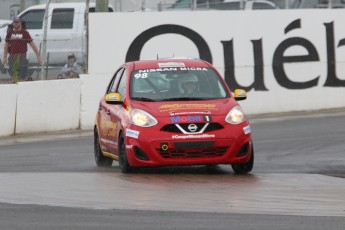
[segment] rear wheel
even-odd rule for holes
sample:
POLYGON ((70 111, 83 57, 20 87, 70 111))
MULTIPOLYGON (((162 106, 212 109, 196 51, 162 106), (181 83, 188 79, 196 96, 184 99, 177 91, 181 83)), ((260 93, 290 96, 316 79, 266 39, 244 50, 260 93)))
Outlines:
POLYGON ((252 171, 254 163, 254 150, 253 145, 252 143, 251 151, 251 155, 249 161, 243 164, 236 164, 232 165, 232 167, 233 171, 237 174, 245 174, 251 171, 252 171))
POLYGON ((126 146, 124 138, 122 133, 120 134, 119 143, 119 166, 122 172, 123 173, 127 173, 131 172, 132 168, 129 164, 126 151, 126 146))
POLYGON ((112 158, 107 157, 102 154, 102 149, 101 151, 99 140, 99 136, 97 130, 98 129, 95 129, 94 134, 94 151, 95 161, 98 167, 108 167, 112 166, 113 160, 112 158))

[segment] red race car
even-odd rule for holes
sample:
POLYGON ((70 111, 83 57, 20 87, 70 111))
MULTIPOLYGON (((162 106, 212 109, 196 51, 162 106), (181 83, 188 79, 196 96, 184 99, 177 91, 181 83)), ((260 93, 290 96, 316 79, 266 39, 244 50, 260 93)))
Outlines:
POLYGON ((185 59, 165 59, 128 62, 122 65, 114 74, 100 103, 95 122, 94 133, 94 148, 96 165, 110 167, 114 160, 118 160, 122 172, 127 173, 134 168, 145 167, 185 165, 207 165, 230 164, 235 173, 243 174, 251 171, 254 163, 254 153, 250 125, 237 101, 246 99, 246 92, 242 90, 236 90, 232 93, 221 76, 211 64, 203 60, 185 59))

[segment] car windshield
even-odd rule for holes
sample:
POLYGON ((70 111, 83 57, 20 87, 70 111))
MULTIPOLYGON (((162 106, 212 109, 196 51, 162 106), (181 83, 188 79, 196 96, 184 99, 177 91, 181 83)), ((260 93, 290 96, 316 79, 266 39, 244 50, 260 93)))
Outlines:
POLYGON ((210 100, 226 98, 230 97, 229 93, 224 84, 220 76, 211 68, 183 68, 183 70, 176 68, 164 68, 162 69, 145 69, 132 72, 130 86, 130 96, 132 100, 145 101, 174 101, 197 100, 210 100))

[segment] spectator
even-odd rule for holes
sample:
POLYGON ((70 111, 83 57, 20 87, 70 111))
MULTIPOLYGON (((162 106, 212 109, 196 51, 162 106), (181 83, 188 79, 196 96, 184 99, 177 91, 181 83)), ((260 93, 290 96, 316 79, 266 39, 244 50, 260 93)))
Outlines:
POLYGON ((58 76, 60 76, 70 78, 76 78, 80 76, 78 75, 82 73, 81 65, 77 64, 75 55, 72 53, 70 54, 69 54, 67 58, 68 60, 67 64, 63 67, 61 71, 61 75, 58 76))
POLYGON ((3 58, 2 62, 4 66, 8 62, 9 68, 9 72, 14 80, 16 76, 21 80, 32 80, 31 76, 27 76, 28 72, 28 61, 26 56, 28 48, 27 47, 28 43, 36 54, 38 64, 41 64, 42 62, 39 52, 28 31, 25 30, 21 21, 19 17, 15 17, 12 24, 13 28, 9 27, 10 28, 7 33, 5 41, 3 58), (7 58, 8 53, 9 55, 8 61, 7 58), (18 68, 14 67, 18 66, 18 68))

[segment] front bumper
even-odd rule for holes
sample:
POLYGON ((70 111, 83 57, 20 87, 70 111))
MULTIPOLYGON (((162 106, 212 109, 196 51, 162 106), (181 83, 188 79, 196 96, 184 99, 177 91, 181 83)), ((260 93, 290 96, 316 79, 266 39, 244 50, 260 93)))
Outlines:
POLYGON ((250 128, 249 123, 245 122, 237 125, 224 124, 224 128, 220 130, 199 134, 179 134, 160 131, 162 130, 147 129, 133 126, 127 127, 137 132, 138 136, 133 137, 132 135, 125 137, 126 146, 126 150, 129 162, 132 167, 149 167, 162 166, 185 165, 198 165, 221 164, 235 164, 244 163, 249 160, 252 147, 250 128))

